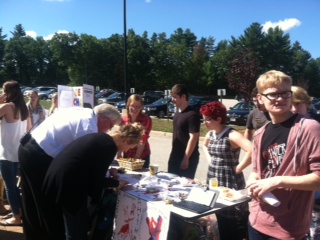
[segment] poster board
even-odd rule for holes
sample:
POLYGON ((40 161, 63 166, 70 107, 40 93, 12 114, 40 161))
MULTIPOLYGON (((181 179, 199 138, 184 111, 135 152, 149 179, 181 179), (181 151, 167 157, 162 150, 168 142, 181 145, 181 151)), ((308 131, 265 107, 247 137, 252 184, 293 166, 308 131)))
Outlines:
POLYGON ((94 88, 93 86, 84 84, 83 86, 69 87, 71 86, 58 85, 58 106, 59 108, 80 107, 86 107, 93 108, 94 106, 94 88))
POLYGON ((132 239, 141 240, 148 240, 152 239, 157 240, 167 239, 167 235, 169 226, 170 212, 168 208, 159 207, 159 205, 155 202, 149 202, 137 197, 122 191, 119 191, 117 206, 116 210, 115 227, 113 235, 113 239, 116 240, 132 239))

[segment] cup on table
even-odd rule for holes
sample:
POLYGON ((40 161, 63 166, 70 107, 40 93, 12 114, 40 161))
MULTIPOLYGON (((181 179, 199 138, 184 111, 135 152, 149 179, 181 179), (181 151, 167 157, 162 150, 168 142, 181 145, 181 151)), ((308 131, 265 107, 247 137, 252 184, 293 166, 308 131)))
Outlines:
POLYGON ((209 181, 209 189, 214 189, 218 187, 218 180, 215 176, 214 178, 210 178, 209 181))
POLYGON ((149 166, 149 169, 150 175, 155 175, 158 171, 159 166, 154 164, 153 164, 149 166))

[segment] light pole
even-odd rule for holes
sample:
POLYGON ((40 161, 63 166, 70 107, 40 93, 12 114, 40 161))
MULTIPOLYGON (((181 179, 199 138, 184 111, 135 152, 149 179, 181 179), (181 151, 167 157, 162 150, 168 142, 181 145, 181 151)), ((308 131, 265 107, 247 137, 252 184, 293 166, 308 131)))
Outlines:
POLYGON ((124 0, 124 84, 125 100, 125 104, 127 101, 129 89, 128 73, 128 69, 127 48, 127 37, 126 16, 126 0, 124 0))

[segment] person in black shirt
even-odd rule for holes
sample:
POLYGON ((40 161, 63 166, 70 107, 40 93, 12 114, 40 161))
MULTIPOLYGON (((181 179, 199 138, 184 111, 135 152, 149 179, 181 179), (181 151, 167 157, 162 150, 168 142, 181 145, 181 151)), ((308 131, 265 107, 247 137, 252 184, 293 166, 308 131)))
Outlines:
POLYGON ((178 110, 175 114, 173 120, 173 131, 172 148, 169 159, 168 166, 168 172, 172 173, 192 179, 194 178, 199 160, 199 152, 198 147, 200 127, 200 115, 191 108, 188 101, 189 94, 185 85, 181 84, 177 84, 171 89, 173 103, 175 103, 178 110))
POLYGON ((125 151, 137 146, 141 138, 143 129, 140 125, 135 124, 123 125, 119 130, 109 135, 104 133, 92 133, 79 138, 69 144, 54 158, 49 167, 45 177, 42 189, 46 197, 45 207, 43 207, 43 215, 48 221, 49 226, 48 239, 52 239, 56 240, 63 239, 86 239, 86 220, 88 197, 91 199, 91 204, 98 204, 101 197, 103 188, 106 187, 106 173, 117 152, 120 151, 125 151))

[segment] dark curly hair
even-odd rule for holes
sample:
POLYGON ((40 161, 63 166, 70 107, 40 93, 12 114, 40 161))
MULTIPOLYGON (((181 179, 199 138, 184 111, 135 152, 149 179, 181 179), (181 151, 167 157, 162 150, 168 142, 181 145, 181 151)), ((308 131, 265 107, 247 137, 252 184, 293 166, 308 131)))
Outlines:
POLYGON ((213 102, 211 102, 206 104, 200 108, 200 113, 203 115, 210 117, 215 120, 219 117, 221 118, 221 124, 226 124, 227 120, 227 112, 226 108, 221 102, 217 101, 213 102))

